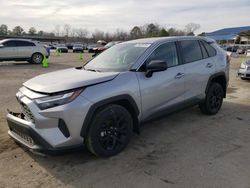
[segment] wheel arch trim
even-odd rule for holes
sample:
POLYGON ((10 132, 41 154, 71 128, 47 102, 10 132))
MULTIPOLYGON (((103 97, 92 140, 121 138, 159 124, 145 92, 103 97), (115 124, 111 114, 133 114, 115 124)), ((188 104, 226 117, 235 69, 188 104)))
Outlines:
POLYGON ((226 97, 226 92, 228 83, 225 72, 218 72, 214 74, 209 77, 206 88, 205 93, 207 93, 210 85, 211 85, 211 84, 213 80, 214 79, 218 77, 223 76, 225 80, 226 84, 225 82, 225 86, 223 86, 224 92, 225 90, 224 97, 226 97))
MULTIPOLYGON (((91 106, 88 111, 84 121, 83 124, 80 134, 83 138, 86 138, 87 132, 88 134, 89 127, 93 117, 94 117, 96 111, 102 107, 109 104, 119 104, 119 102, 124 101, 128 102, 128 103, 132 108, 133 112, 129 111, 133 119, 133 127, 135 132, 138 133, 139 133, 139 123, 138 116, 140 112, 137 105, 135 101, 130 95, 126 94, 122 95, 120 95, 112 97, 99 101, 91 106)), ((120 105, 126 108, 128 110, 126 106, 122 105, 120 105)))

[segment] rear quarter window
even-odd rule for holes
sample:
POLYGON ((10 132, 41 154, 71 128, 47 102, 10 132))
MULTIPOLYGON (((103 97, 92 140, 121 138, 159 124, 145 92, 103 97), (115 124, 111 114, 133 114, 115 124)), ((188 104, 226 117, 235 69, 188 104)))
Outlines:
POLYGON ((216 55, 216 51, 210 44, 205 41, 201 41, 201 42, 204 46, 208 53, 209 57, 217 56, 216 55))

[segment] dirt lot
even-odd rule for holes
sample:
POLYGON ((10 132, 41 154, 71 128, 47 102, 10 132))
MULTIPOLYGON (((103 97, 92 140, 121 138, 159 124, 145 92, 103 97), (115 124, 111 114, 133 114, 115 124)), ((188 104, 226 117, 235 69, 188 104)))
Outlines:
MULTIPOLYGON (((134 135, 130 144, 126 150, 119 155, 108 159, 98 159, 85 150, 78 151, 58 156, 48 156, 44 157, 36 155, 22 149, 11 140, 7 134, 7 126, 5 118, 7 108, 18 110, 15 94, 24 81, 36 75, 60 69, 81 65, 82 63, 79 59, 79 55, 70 53, 58 57, 52 56, 49 60, 49 68, 45 69, 38 65, 31 65, 24 63, 1 63, 0 68, 0 187, 116 187, 174 187, 178 188, 185 187, 199 188, 203 187, 250 188, 250 81, 243 81, 236 77, 236 73, 240 60, 233 59, 231 63, 230 81, 227 98, 224 102, 222 109, 216 116, 208 116, 202 115, 197 107, 182 111, 143 125, 141 135, 134 135)), ((91 55, 87 54, 85 60, 89 59, 91 55)))

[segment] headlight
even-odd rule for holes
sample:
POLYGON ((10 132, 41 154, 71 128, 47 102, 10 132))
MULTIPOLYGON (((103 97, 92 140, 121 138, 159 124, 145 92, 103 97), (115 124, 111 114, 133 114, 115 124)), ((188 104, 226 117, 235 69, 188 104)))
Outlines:
POLYGON ((245 69, 246 67, 246 66, 243 62, 240 67, 241 69, 245 69))
POLYGON ((38 107, 42 110, 58 106, 66 104, 73 101, 75 99, 80 95, 83 90, 84 89, 80 89, 66 93, 59 93, 59 94, 46 97, 39 98, 35 99, 35 102, 38 107))

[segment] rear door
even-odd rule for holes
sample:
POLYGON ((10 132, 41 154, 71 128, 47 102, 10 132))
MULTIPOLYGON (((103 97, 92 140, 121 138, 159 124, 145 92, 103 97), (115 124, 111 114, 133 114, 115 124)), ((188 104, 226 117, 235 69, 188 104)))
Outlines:
POLYGON ((3 59, 13 59, 18 58, 18 51, 16 45, 16 41, 14 40, 10 40, 12 41, 7 41, 2 43, 3 45, 4 46, 0 48, 0 58, 3 59))
POLYGON ((208 53, 202 42, 198 40, 183 40, 178 42, 181 50, 182 58, 184 64, 185 74, 185 100, 187 101, 190 99, 200 99, 204 98, 205 94, 205 90, 210 76, 215 72, 215 63, 212 57, 209 57, 208 53))
POLYGON ((35 46, 36 45, 32 42, 26 41, 17 41, 18 55, 19 58, 30 58, 34 52, 35 46))
POLYGON ((184 102, 184 69, 179 60, 178 56, 177 47, 175 42, 169 42, 161 45, 155 49, 147 59, 143 66, 141 67, 140 72, 137 72, 137 75, 140 87, 143 117, 143 119, 147 119, 150 116, 173 105, 184 102), (154 72, 151 78, 147 78, 145 75, 145 65, 152 60, 162 60, 168 63, 168 69, 164 71, 160 72, 154 72))

